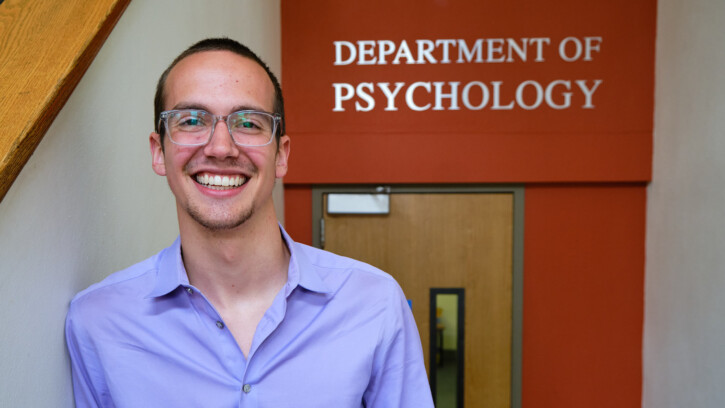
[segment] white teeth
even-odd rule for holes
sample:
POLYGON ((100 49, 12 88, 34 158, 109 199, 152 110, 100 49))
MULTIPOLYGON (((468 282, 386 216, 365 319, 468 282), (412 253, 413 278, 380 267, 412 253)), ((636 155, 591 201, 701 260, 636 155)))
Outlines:
POLYGON ((246 178, 242 176, 226 176, 203 174, 198 174, 196 177, 196 181, 201 184, 214 189, 232 188, 237 187, 243 184, 246 180, 246 178))

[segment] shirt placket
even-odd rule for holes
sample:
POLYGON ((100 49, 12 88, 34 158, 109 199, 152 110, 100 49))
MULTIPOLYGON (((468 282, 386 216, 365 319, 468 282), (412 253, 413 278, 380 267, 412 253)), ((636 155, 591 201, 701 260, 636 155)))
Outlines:
POLYGON ((258 408, 260 395, 255 389, 264 373, 259 370, 263 370, 268 360, 264 346, 269 337, 271 336, 281 323, 286 313, 286 294, 285 287, 281 289, 270 308, 265 312, 256 329, 247 362, 247 369, 244 375, 245 381, 243 388, 243 393, 240 399, 239 407, 248 408, 258 408))
POLYGON ((253 385, 246 381, 249 362, 244 356, 235 339, 218 312, 203 294, 197 289, 192 286, 184 286, 185 290, 195 311, 202 322, 204 331, 209 334, 210 342, 219 359, 226 368, 228 374, 233 378, 236 383, 239 395, 239 407, 257 407, 257 400, 253 393, 253 385))

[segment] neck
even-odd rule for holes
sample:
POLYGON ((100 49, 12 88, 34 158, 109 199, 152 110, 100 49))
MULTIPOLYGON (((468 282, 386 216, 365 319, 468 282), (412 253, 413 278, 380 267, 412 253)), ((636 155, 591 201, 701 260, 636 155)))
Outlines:
POLYGON ((286 283, 290 254, 282 238, 273 209, 272 211, 256 214, 241 225, 231 230, 212 231, 189 219, 182 220, 180 214, 180 229, 183 261, 191 284, 199 289, 214 303, 223 307, 257 298, 274 297, 281 287, 286 283))

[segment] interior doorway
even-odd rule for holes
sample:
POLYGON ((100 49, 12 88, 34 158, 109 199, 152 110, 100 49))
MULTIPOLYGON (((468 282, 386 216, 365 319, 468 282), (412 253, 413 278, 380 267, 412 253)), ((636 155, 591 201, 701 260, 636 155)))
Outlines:
POLYGON ((523 187, 509 187, 331 186, 313 187, 313 221, 313 244, 329 251, 364 261, 385 270, 398 281, 409 300, 420 334, 434 397, 439 408, 482 407, 520 407, 521 383, 521 349, 523 229, 523 187), (441 295, 458 294, 454 300, 441 295))

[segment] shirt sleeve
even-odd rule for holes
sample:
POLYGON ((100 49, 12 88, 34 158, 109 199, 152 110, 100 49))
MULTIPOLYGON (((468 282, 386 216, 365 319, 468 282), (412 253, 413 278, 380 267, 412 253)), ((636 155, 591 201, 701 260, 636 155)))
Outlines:
POLYGON ((363 397, 365 408, 434 408, 429 384, 424 363, 420 336, 408 303, 399 286, 395 283, 388 294, 389 307, 386 308, 380 343, 375 355, 371 380, 363 397))
POLYGON ((100 365, 90 341, 86 340, 84 327, 78 324, 78 317, 74 308, 72 303, 66 319, 65 334, 68 351, 70 356, 74 397, 75 399, 76 408, 105 407, 110 407, 114 405, 110 404, 102 404, 100 397, 101 393, 98 389, 99 385, 100 373, 100 365))

